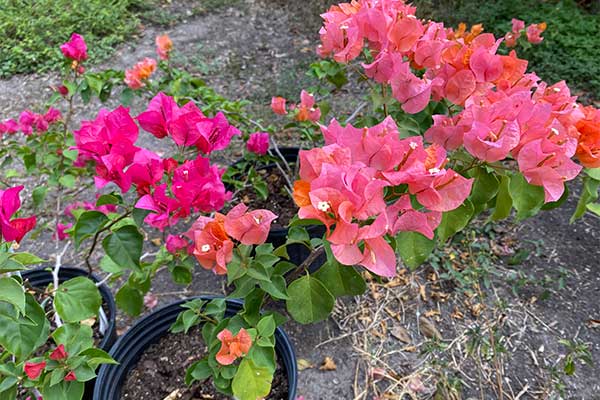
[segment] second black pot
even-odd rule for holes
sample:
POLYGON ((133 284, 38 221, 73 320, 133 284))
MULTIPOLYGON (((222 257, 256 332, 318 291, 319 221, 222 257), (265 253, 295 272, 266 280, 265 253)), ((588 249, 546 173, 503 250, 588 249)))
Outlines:
MULTIPOLYGON (((192 298, 173 303, 155 311, 140 320, 115 343, 110 352, 111 356, 118 361, 120 365, 102 365, 98 374, 93 399, 98 400, 119 400, 122 385, 129 372, 137 363, 143 352, 151 345, 167 334, 170 327, 176 320, 179 313, 183 310, 181 305, 192 298)), ((297 366, 295 352, 289 339, 281 328, 277 328, 275 335, 276 341, 275 351, 285 369, 288 379, 289 393, 288 400, 295 400, 297 381, 297 366)), ((226 316, 230 316, 238 312, 244 304, 238 300, 227 300, 226 316)), ((211 300, 216 296, 200 296, 205 300, 211 300)))

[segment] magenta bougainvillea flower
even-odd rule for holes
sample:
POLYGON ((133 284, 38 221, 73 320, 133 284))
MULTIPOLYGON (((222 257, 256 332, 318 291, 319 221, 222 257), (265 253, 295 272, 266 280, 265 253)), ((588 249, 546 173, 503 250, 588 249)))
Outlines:
POLYGON ((249 135, 249 139, 246 143, 247 150, 253 153, 260 155, 264 155, 268 152, 269 146, 269 133, 265 132, 256 132, 249 135))
POLYGON ((0 232, 3 238, 8 242, 13 241, 20 242, 25 235, 35 227, 36 221, 36 217, 21 218, 11 219, 15 213, 19 210, 21 203, 19 193, 23 188, 23 186, 18 186, 16 187, 12 187, 5 190, 0 190, 0 232))
POLYGON ((77 33, 73 33, 70 38, 67 42, 60 46, 61 51, 65 57, 75 61, 80 62, 85 61, 88 57, 87 50, 87 46, 83 37, 77 33))
POLYGON ((217 337, 221 343, 221 347, 216 355, 216 360, 222 365, 230 365, 237 359, 247 354, 252 346, 252 339, 246 330, 243 327, 235 336, 227 328, 218 333, 217 337))

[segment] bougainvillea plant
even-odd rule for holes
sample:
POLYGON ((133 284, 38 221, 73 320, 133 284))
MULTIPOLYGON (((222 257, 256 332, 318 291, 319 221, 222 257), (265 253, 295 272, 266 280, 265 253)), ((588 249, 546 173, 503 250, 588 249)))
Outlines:
MULTIPOLYGON (((600 210, 597 200, 600 181, 600 111, 580 105, 564 82, 551 85, 540 80, 510 48, 524 34, 529 43, 539 43, 546 25, 513 21, 513 30, 502 40, 484 32, 482 25, 454 29, 415 17, 416 9, 400 0, 384 1, 362 0, 332 6, 324 15, 318 54, 334 58, 313 65, 310 74, 339 87, 347 83, 346 69, 358 70, 371 89, 366 113, 353 113, 344 121, 325 121, 326 109, 307 91, 302 91, 299 103, 289 106, 284 98, 274 97, 270 106, 276 114, 288 116, 297 132, 313 147, 299 152, 296 176, 289 176, 290 194, 299 211, 290 224, 287 242, 276 248, 266 240, 277 213, 236 203, 233 191, 247 184, 260 188, 260 179, 252 177, 252 170, 264 160, 284 163, 269 126, 267 130, 244 114, 242 102, 230 102, 216 94, 199 79, 171 65, 172 41, 163 35, 156 38, 158 61, 146 58, 126 71, 87 72, 84 66, 86 47, 82 37, 75 35, 61 49, 67 58, 65 78, 52 100, 66 99, 70 109, 63 119, 53 108, 38 114, 26 111, 18 121, 6 120, 0 128, 12 138, 20 130, 29 142, 11 145, 7 157, 19 156, 59 188, 87 177, 100 192, 93 202, 78 202, 64 211, 74 219, 72 227, 56 218, 56 239, 72 238, 89 270, 103 270, 107 282, 119 285, 115 297, 120 308, 131 315, 140 314, 157 270, 166 265, 177 283, 190 284, 196 265, 225 277, 232 290, 228 297, 244 299, 242 311, 226 317, 226 298, 188 301, 171 332, 188 332, 198 324, 209 353, 188 367, 186 384, 210 378, 218 390, 242 400, 255 400, 268 396, 276 368, 275 331, 287 318, 272 306, 283 301, 291 318, 306 325, 327 318, 339 296, 358 295, 366 290, 365 275, 394 277, 399 264, 414 269, 426 261, 430 253, 483 212, 493 220, 508 218, 514 209, 518 220, 561 205, 569 194, 565 184, 583 174, 584 186, 574 218, 600 210), (121 87, 121 106, 100 112, 71 133, 68 123, 76 94, 87 104, 93 95, 105 101, 116 87, 121 87), (209 159, 213 153, 223 150, 240 137, 245 140, 244 166, 227 173, 209 159), (158 154, 140 144, 140 129, 173 146, 170 154, 158 154), (159 252, 144 252, 144 234, 151 228, 164 233, 159 252), (303 245, 311 252, 299 266, 291 262, 286 248, 291 245, 303 245), (144 112, 135 115, 126 107, 135 95, 149 100, 144 112), (51 146, 56 156, 38 161, 40 152, 27 153, 30 146, 51 146), (305 227, 321 224, 324 236, 312 238, 305 227), (62 133, 52 140, 53 128, 62 133), (94 257, 101 246, 103 258, 94 257)), ((96 363, 112 361, 94 349, 78 352, 55 333, 56 346, 35 358, 32 351, 11 348, 12 366, 1 369, 2 388, 35 387, 49 400, 50 394, 91 377, 96 363)), ((59 289, 54 292, 57 317, 82 330, 82 321, 98 312, 99 304, 60 306, 68 292, 59 289)), ((7 241, 20 239, 32 222, 11 219, 18 206, 11 191, 2 215, 2 233, 7 241)), ((15 320, 37 309, 17 276, 2 277, 2 281, 24 294, 5 300, 15 320)), ((6 248, 6 259, 28 265, 33 256, 19 256, 6 248)), ((95 284, 83 277, 80 284, 95 289, 95 284)))

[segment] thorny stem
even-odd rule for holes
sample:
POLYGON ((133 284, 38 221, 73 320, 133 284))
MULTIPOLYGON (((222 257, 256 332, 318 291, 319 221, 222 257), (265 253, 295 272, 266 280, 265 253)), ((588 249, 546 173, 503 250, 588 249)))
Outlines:
POLYGON ((127 211, 127 212, 114 220, 110 223, 99 230, 94 234, 92 245, 85 258, 85 262, 88 269, 88 272, 91 276, 93 269, 90 262, 90 258, 97 244, 100 234, 106 231, 120 221, 128 217, 131 213, 131 211, 127 211))
POLYGON ((384 114, 387 118, 388 114, 386 99, 386 86, 383 82, 381 85, 381 89, 383 101, 383 108, 384 114))

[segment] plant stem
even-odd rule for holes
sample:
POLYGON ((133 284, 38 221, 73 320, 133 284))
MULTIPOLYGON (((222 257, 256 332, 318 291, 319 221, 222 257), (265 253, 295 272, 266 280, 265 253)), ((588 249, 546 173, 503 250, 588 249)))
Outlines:
POLYGON ((85 262, 88 269, 88 274, 92 275, 93 269, 90 262, 90 258, 97 244, 100 234, 111 228, 113 226, 120 221, 128 217, 131 213, 131 211, 127 211, 127 212, 114 220, 110 223, 99 230, 94 234, 92 245, 85 258, 85 262))
POLYGON ((313 250, 309 256, 301 263, 296 270, 287 277, 288 281, 292 281, 299 276, 312 265, 313 262, 325 252, 325 247, 321 246, 313 250))

